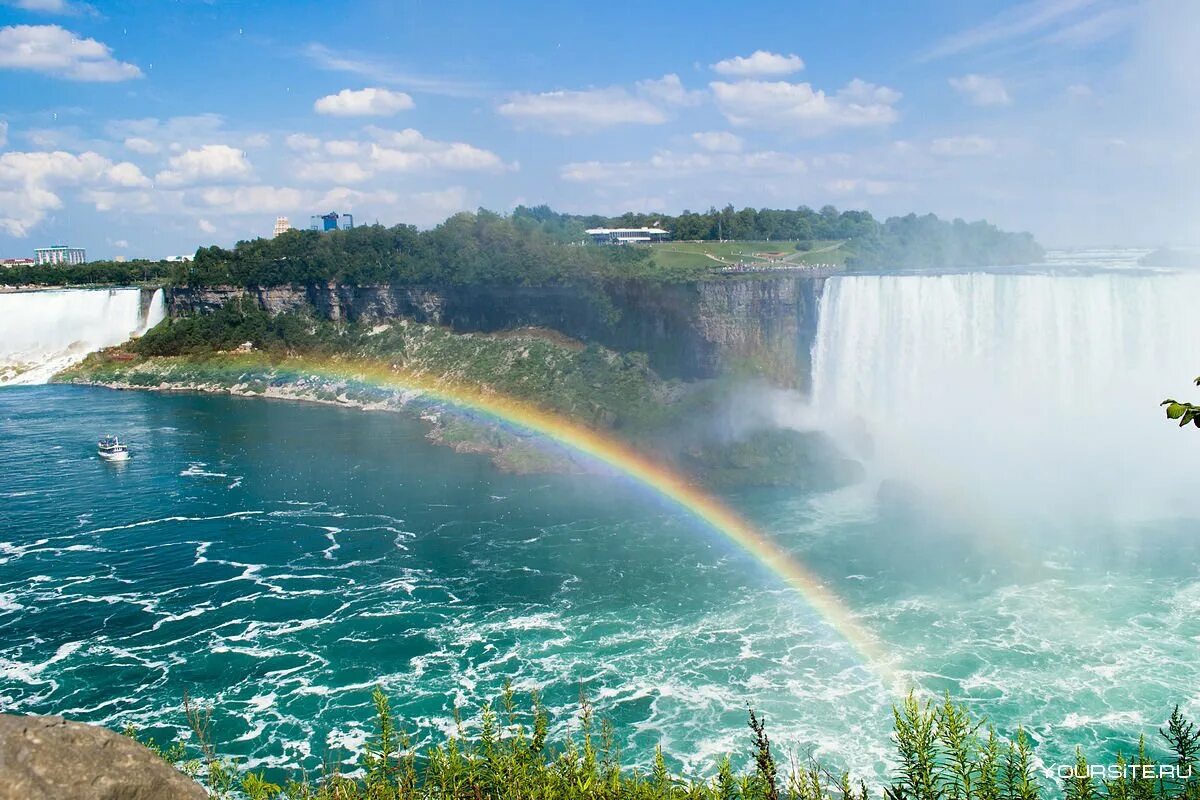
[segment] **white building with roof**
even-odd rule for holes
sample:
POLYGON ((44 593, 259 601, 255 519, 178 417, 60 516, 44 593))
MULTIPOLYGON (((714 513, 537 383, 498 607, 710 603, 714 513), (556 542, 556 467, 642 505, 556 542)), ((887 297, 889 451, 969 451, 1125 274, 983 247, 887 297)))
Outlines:
POLYGON ((663 229, 655 227, 643 227, 639 228, 595 228, 586 230, 587 235, 597 244, 619 244, 642 243, 664 241, 670 238, 669 232, 663 229))

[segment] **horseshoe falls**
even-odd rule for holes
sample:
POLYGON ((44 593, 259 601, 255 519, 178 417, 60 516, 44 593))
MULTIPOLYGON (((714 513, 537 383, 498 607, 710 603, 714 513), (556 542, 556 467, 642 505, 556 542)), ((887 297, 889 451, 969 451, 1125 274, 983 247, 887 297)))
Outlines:
POLYGON ((1193 301, 1200 291, 1200 275, 1123 271, 1059 274, 856 275, 831 278, 825 287, 813 355, 813 405, 838 426, 882 479, 899 479, 941 500, 985 514, 1018 512, 1147 518, 1194 510, 1195 437, 1165 422, 1159 403, 1168 396, 1191 397, 1193 376, 1200 374, 1200 320, 1193 301))

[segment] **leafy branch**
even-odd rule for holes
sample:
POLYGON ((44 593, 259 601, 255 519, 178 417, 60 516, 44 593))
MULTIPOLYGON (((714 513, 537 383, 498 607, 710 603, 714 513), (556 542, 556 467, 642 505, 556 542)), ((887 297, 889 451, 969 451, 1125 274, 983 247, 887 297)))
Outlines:
MULTIPOLYGON (((1160 405, 1166 407, 1166 415, 1168 419, 1179 420, 1179 427, 1185 427, 1190 422, 1200 429, 1200 405, 1178 401, 1171 398, 1163 401, 1160 405)), ((1200 376, 1194 380, 1195 385, 1200 386, 1200 376)))

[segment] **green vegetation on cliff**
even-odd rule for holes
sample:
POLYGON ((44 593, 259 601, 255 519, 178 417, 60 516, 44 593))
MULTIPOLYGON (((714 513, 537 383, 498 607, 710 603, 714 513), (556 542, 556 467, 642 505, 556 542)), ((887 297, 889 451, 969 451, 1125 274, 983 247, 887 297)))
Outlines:
MULTIPOLYGON (((729 407, 732 387, 746 382, 735 378, 689 382, 664 379, 652 369, 643 353, 621 353, 593 344, 584 344, 547 329, 525 328, 489 334, 460 333, 403 319, 381 324, 333 322, 303 310, 270 315, 249 296, 231 300, 215 312, 167 320, 122 348, 96 353, 58 376, 57 380, 133 388, 211 391, 332 402, 365 407, 402 408, 412 399, 397 390, 348 376, 363 372, 413 376, 427 382, 469 387, 526 402, 615 436, 713 487, 784 485, 815 489, 847 484, 858 475, 819 435, 780 430, 747 430, 733 438, 720 434, 711 423, 716 412, 729 407)), ((489 425, 432 403, 436 423, 430 437, 456 449, 488 454, 503 468, 524 473, 576 466, 570 454, 548 459, 538 443, 507 429, 489 425)))
POLYGON ((318 775, 252 773, 221 757, 213 736, 213 710, 185 702, 185 713, 192 737, 164 748, 148 742, 164 758, 203 783, 216 798, 244 797, 257 800, 476 800, 508 798, 530 800, 869 800, 1040 800, 1060 795, 1067 800, 1194 800, 1200 796, 1200 731, 1175 708, 1154 742, 1164 750, 1157 759, 1143 737, 1113 759, 1092 766, 1080 750, 1070 764, 1039 764, 1028 736, 1020 727, 1007 738, 950 700, 920 702, 911 694, 894 709, 893 751, 889 782, 878 794, 847 773, 810 759, 788 758, 769 737, 765 718, 750 709, 747 751, 718 758, 709 778, 684 779, 672 774, 663 749, 636 754, 633 760, 649 767, 630 769, 609 724, 599 723, 585 697, 568 733, 556 742, 550 735, 551 721, 535 693, 530 711, 520 707, 507 684, 497 706, 485 705, 469 735, 463 722, 447 740, 420 750, 412 744, 425 732, 409 731, 393 718, 387 696, 375 689, 376 730, 348 772, 333 761, 318 775))
POLYGON ((517 208, 509 217, 486 211, 456 214, 429 231, 406 225, 373 225, 326 233, 293 230, 274 238, 243 241, 231 249, 214 246, 199 248, 193 262, 100 262, 72 267, 28 267, 0 271, 0 285, 42 285, 127 284, 151 280, 192 287, 305 285, 335 283, 354 285, 465 285, 601 285, 611 280, 678 281, 720 278, 723 262, 680 252, 688 241, 772 242, 787 250, 793 264, 815 263, 817 249, 828 248, 830 262, 868 268, 939 268, 1024 263, 1039 259, 1042 251, 1028 234, 1008 234, 985 222, 942 221, 933 216, 893 218, 881 223, 864 211, 839 211, 831 206, 815 210, 734 209, 730 206, 701 213, 685 212, 677 216, 632 213, 613 218, 558 214, 547 208, 517 208), (585 228, 592 225, 662 225, 679 244, 672 248, 595 246, 586 242, 585 228))
POLYGON ((0 286, 73 286, 96 285, 133 285, 141 283, 163 283, 168 279, 174 266, 173 262, 137 260, 128 262, 96 261, 74 266, 40 265, 16 267, 0 269, 0 286))

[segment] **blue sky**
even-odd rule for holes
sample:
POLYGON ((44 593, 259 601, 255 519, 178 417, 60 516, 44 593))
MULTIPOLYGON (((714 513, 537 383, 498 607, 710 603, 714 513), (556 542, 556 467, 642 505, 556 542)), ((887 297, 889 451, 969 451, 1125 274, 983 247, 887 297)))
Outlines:
POLYGON ((1200 199, 1197 144, 1200 4, 1167 0, 1050 0, 1015 3, 954 0, 702 3, 618 3, 312 2, 0 0, 0 256, 10 258, 59 241, 87 247, 92 257, 166 255, 268 234, 279 213, 304 227, 310 214, 332 209, 353 212, 358 222, 434 224, 456 210, 544 203, 566 211, 611 213, 734 205, 863 207, 880 216, 928 211, 1030 230, 1048 244, 1195 243, 1200 199))

